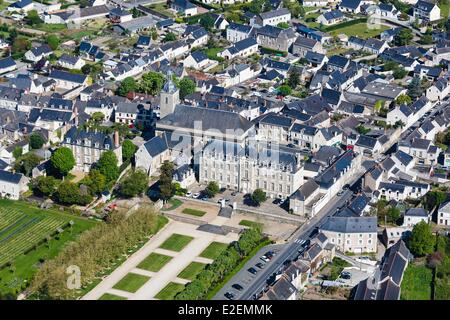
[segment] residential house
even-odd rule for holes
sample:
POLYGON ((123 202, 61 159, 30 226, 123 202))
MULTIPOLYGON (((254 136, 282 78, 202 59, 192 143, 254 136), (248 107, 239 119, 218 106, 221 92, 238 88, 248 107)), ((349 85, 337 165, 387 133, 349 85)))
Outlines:
POLYGON ((284 29, 268 25, 261 28, 255 29, 256 38, 259 45, 263 47, 275 50, 284 51, 288 51, 297 38, 292 28, 284 29))
POLYGON ((249 38, 253 29, 253 27, 246 25, 231 22, 228 26, 226 30, 226 37, 227 41, 229 41, 233 43, 249 38))
POLYGON ((437 79, 435 83, 427 89, 426 93, 426 97, 432 102, 445 100, 444 99, 450 94, 450 81, 446 78, 442 77, 438 79, 437 79))
POLYGON ((321 54, 325 54, 326 52, 322 45, 319 41, 301 36, 299 36, 295 41, 292 46, 292 54, 297 55, 302 58, 305 58, 308 51, 321 54))
POLYGON ((175 11, 184 16, 193 16, 197 14, 198 13, 197 6, 187 0, 173 0, 170 5, 171 9, 175 10, 175 11))
POLYGON ((403 218, 403 222, 402 226, 407 227, 412 227, 419 223, 419 222, 423 221, 428 224, 431 220, 431 216, 429 212, 422 208, 410 208, 405 211, 403 218))
POLYGON ((13 58, 12 57, 8 57, 6 58, 0 59, 0 74, 2 74, 10 72, 17 69, 17 65, 13 58))
POLYGON ((343 22, 345 19, 345 15, 339 10, 332 10, 324 13, 323 13, 317 17, 317 22, 321 23, 320 24, 328 26, 343 22))
POLYGON ((437 224, 439 225, 446 226, 450 226, 450 201, 449 201, 440 205, 439 209, 438 207, 437 220, 437 224))
POLYGON ((420 20, 418 21, 431 22, 441 19, 440 15, 441 11, 439 7, 436 3, 429 1, 424 0, 420 0, 414 5, 413 12, 413 16, 414 18, 420 20))
POLYGON ((0 170, 0 197, 15 200, 19 200, 21 194, 27 191, 28 189, 29 178, 20 173, 15 173, 3 170, 0 170))
POLYGON ((72 56, 69 55, 64 53, 58 60, 58 65, 66 69, 73 69, 80 70, 85 64, 85 63, 80 57, 72 56))
POLYGON ((163 163, 171 160, 169 149, 167 141, 167 136, 164 134, 160 136, 158 135, 152 138, 142 145, 140 146, 135 155, 136 163, 136 168, 144 170, 149 176, 154 175, 163 163))
POLYGON ((56 81, 56 87, 67 89, 71 90, 77 87, 81 87, 86 86, 87 82, 87 76, 85 75, 80 74, 76 74, 64 71, 53 69, 50 73, 48 77, 56 81))
POLYGON ((403 180, 399 180, 394 182, 381 182, 379 188, 380 194, 380 198, 389 201, 391 200, 402 201, 408 198, 416 199, 420 199, 422 197, 430 190, 430 186, 427 184, 403 180))
POLYGON ((291 14, 289 10, 285 8, 280 8, 282 9, 267 11, 268 12, 263 12, 257 15, 256 16, 254 20, 254 24, 262 27, 267 25, 276 26, 281 23, 289 23, 291 19, 291 14))
POLYGON ((237 42, 232 46, 217 54, 219 55, 218 56, 223 58, 229 60, 236 58, 243 58, 257 53, 258 51, 258 45, 257 41, 253 38, 248 38, 237 42))
POLYGON ((340 4, 339 5, 339 10, 343 12, 357 14, 361 12, 361 8, 362 4, 363 4, 361 0, 342 0, 340 4))
POLYGON ((53 52, 50 47, 46 44, 45 44, 38 47, 35 47, 27 51, 24 56, 27 61, 36 62, 53 54, 53 52))

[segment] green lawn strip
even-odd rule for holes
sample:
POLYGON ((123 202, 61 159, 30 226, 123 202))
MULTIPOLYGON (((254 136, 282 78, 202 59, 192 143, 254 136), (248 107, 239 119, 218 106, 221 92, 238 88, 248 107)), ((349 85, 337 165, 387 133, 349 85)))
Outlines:
POLYGON ((247 220, 244 219, 239 222, 239 225, 244 226, 251 227, 249 228, 253 227, 257 227, 262 228, 264 224, 256 222, 255 221, 247 220))
POLYGON ((347 267, 352 266, 348 262, 344 260, 337 257, 335 257, 332 261, 332 262, 328 264, 331 270, 330 273, 330 280, 334 281, 335 280, 340 277, 339 276, 346 266, 347 267))
POLYGON ((159 292, 155 297, 156 298, 162 300, 173 300, 176 294, 184 289, 185 285, 172 282, 171 282, 159 292))
POLYGON ((113 288, 120 290, 129 292, 134 293, 147 282, 150 278, 150 277, 132 273, 128 273, 127 275, 122 278, 119 282, 115 284, 113 288))
POLYGON ((405 271, 401 285, 401 300, 431 300, 431 295, 432 270, 423 265, 418 266, 410 263, 405 271))
POLYGON ((273 242, 270 240, 266 240, 256 247, 229 273, 222 279, 222 281, 209 291, 206 297, 206 301, 211 299, 216 295, 218 291, 220 291, 225 284, 229 282, 234 275, 238 273, 253 256, 260 250, 264 247, 271 244, 273 242))
POLYGON ((152 253, 144 259, 137 267, 141 269, 153 272, 157 272, 161 270, 172 258, 172 257, 156 253, 152 253))
POLYGON ((33 250, 25 254, 18 255, 14 260, 11 268, 7 267, 0 270, 0 292, 19 291, 27 286, 38 269, 40 263, 53 258, 61 251, 66 244, 76 240, 81 233, 93 227, 96 223, 95 221, 79 217, 62 212, 51 210, 41 210, 26 203, 17 201, 6 200, 2 199, 0 202, 0 207, 4 209, 12 208, 20 211, 31 217, 38 217, 49 218, 56 217, 68 222, 72 220, 74 223, 71 228, 66 228, 62 233, 52 237, 48 243, 46 242, 38 246, 33 250))
POLYGON ((200 217, 204 216, 206 213, 205 211, 198 210, 190 208, 184 208, 182 211, 182 213, 195 216, 200 217))
POLYGON ((127 298, 122 297, 108 293, 106 293, 102 295, 98 300, 127 300, 127 298))
POLYGON ((178 252, 182 250, 187 244, 193 240, 193 237, 177 234, 172 234, 168 239, 164 241, 164 243, 159 248, 178 252))
POLYGON ((228 246, 228 244, 217 242, 212 242, 208 247, 204 249, 204 251, 200 254, 200 258, 201 257, 213 260, 217 258, 228 246))
POLYGON ((344 34, 350 37, 351 36, 356 36, 361 38, 366 39, 374 37, 378 35, 382 32, 390 28, 382 25, 378 27, 380 28, 374 29, 368 29, 366 23, 359 23, 350 26, 346 26, 341 28, 335 29, 329 32, 331 35, 336 36, 340 34, 344 34))
POLYGON ((175 209, 179 207, 179 206, 184 203, 181 200, 173 198, 174 199, 171 199, 167 202, 171 205, 170 207, 161 209, 163 211, 170 211, 175 209))
POLYGON ((192 280, 190 281, 194 280, 198 273, 202 271, 205 267, 207 265, 202 263, 196 262, 192 262, 184 269, 178 275, 178 277, 183 279, 192 280))
POLYGON ((214 60, 221 61, 224 59, 222 58, 217 56, 218 53, 224 50, 224 48, 218 47, 211 47, 213 48, 208 48, 203 50, 204 53, 209 59, 214 60))

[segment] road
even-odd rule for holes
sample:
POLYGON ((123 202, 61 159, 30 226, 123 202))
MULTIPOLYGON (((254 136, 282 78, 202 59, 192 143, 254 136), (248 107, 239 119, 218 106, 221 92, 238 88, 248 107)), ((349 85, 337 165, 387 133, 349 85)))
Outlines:
MULTIPOLYGON (((248 278, 249 272, 246 270, 254 265, 256 259, 251 259, 216 295, 212 300, 223 300, 226 292, 230 291, 235 295, 235 299, 240 300, 251 300, 255 294, 259 294, 267 285, 267 281, 276 273, 282 270, 285 262, 294 260, 298 257, 299 252, 302 248, 301 240, 306 240, 311 239, 311 234, 316 227, 322 226, 326 219, 336 212, 336 210, 352 197, 353 192, 349 190, 345 190, 341 196, 336 196, 315 216, 296 231, 290 242, 283 247, 279 249, 279 251, 271 261, 267 263, 265 268, 261 270, 254 276, 253 281, 240 292, 230 287, 232 285, 248 278)), ((259 252, 256 258, 259 259, 259 252)), ((264 251, 268 250, 266 247, 264 251)))

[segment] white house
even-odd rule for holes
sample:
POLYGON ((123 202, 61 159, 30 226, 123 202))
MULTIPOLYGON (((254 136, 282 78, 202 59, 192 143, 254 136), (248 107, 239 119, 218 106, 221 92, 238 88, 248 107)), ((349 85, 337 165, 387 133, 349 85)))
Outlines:
POLYGON ((12 57, 8 57, 6 58, 0 59, 0 74, 4 74, 5 73, 10 72, 17 69, 17 65, 13 58, 12 57))
POLYGON ((199 51, 195 51, 185 58, 183 62, 183 66, 186 68, 192 68, 198 70, 202 70, 207 71, 212 68, 218 65, 218 61, 208 59, 206 55, 203 52, 199 51))
POLYGON ((169 148, 168 147, 165 134, 162 136, 156 136, 149 140, 147 142, 140 146, 135 155, 136 163, 136 168, 144 170, 149 176, 154 175, 163 163, 170 160, 169 148))
POLYGON ((255 20, 254 25, 263 26, 269 25, 276 26, 280 23, 289 23, 291 19, 291 14, 289 10, 285 8, 281 8, 281 9, 269 11, 261 13, 255 17, 255 20))
POLYGON ((48 77, 55 80, 56 82, 56 87, 62 88, 70 90, 70 89, 74 89, 75 87, 84 86, 87 84, 87 75, 75 74, 69 72, 53 69, 50 73, 48 77))
POLYGON ((0 170, 0 197, 16 200, 20 199, 20 195, 28 190, 28 186, 29 180, 27 177, 20 173, 14 173, 4 170, 0 170))
POLYGON ((85 65, 85 61, 79 57, 73 56, 71 56, 67 54, 62 54, 57 63, 60 66, 67 69, 75 69, 79 70, 85 65))
POLYGON ((436 3, 430 1, 420 0, 414 5, 413 16, 414 18, 419 20, 420 21, 430 22, 435 21, 440 19, 440 9, 436 3))
POLYGON ((35 47, 29 50, 25 53, 25 59, 32 62, 36 62, 42 59, 43 58, 50 56, 53 52, 50 47, 46 44, 45 44, 38 47, 35 47))
POLYGON ((437 224, 440 225, 446 226, 450 226, 450 201, 441 205, 438 210, 437 219, 437 224))
POLYGON ((450 93, 450 81, 447 79, 442 77, 442 78, 437 79, 435 83, 432 86, 428 88, 426 92, 426 96, 429 100, 434 102, 437 101, 441 101, 447 97, 450 93))
POLYGON ((422 221, 429 223, 431 218, 430 215, 425 209, 421 208, 411 208, 405 211, 403 225, 401 226, 408 227, 412 227, 422 221))
POLYGON ((234 43, 249 38, 251 33, 253 29, 253 27, 247 25, 239 24, 232 22, 228 25, 228 26, 226 30, 226 39, 231 42, 234 43))
POLYGON ((324 25, 331 25, 339 23, 345 20, 345 17, 343 13, 339 10, 331 10, 333 11, 328 11, 324 13, 317 17, 317 22, 324 25))
POLYGON ((231 59, 239 57, 240 58, 247 57, 251 55, 256 54, 258 51, 258 45, 257 41, 253 38, 248 38, 237 42, 232 46, 217 54, 219 56, 225 59, 231 60, 231 59))

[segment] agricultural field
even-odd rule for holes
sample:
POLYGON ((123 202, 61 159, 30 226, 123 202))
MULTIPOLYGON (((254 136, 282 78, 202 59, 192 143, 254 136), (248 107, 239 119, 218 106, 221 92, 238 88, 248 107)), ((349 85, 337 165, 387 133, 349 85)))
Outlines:
POLYGON ((50 210, 41 210, 24 203, 7 200, 0 200, 0 292, 8 292, 20 290, 30 281, 40 263, 57 255, 66 242, 72 241, 82 232, 93 226, 95 222, 70 215, 50 210))

